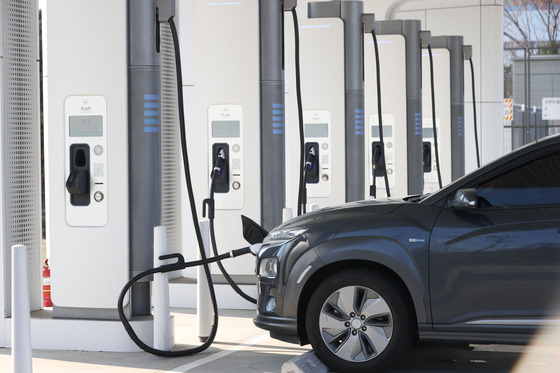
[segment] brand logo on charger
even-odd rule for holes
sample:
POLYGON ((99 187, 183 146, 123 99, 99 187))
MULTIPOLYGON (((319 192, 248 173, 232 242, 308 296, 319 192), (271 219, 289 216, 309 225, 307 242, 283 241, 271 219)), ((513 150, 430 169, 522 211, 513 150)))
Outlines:
POLYGON ((91 106, 81 106, 80 109, 83 112, 87 112, 91 111, 91 106))

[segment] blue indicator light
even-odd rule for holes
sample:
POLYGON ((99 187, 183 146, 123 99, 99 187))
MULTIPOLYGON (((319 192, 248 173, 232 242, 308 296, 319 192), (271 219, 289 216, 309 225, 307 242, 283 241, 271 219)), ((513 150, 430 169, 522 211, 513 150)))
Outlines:
POLYGON ((144 132, 147 133, 158 133, 160 132, 160 128, 158 127, 144 127, 144 132))
POLYGON ((284 121, 284 117, 282 116, 273 116, 273 122, 282 122, 284 121))
POLYGON ((273 134, 283 134, 284 132, 284 130, 282 129, 273 129, 273 134))
POLYGON ((355 109, 355 113, 359 113, 363 114, 364 112, 364 110, 362 109, 355 109))
POLYGON ((145 118, 144 120, 144 124, 147 125, 158 125, 159 123, 159 119, 151 119, 145 118))
POLYGON ((284 106, 283 104, 279 103, 273 103, 272 106, 274 108, 283 108, 284 106))
POLYGON ((144 116, 159 116, 159 111, 144 111, 144 116))
POLYGON ((355 135, 362 135, 365 133, 362 131, 355 131, 355 135))
POLYGON ((362 120, 355 120, 355 124, 364 124, 364 121, 362 120))
POLYGON ((272 113, 274 115, 283 115, 284 113, 284 111, 282 110, 273 110, 272 113))
POLYGON ((145 94, 144 96, 144 100, 159 100, 159 95, 149 94, 145 94))
POLYGON ((159 103, 155 102, 145 102, 144 104, 144 108, 159 108, 159 103))
POLYGON ((273 123, 273 127, 276 128, 282 128, 284 127, 283 123, 273 123))

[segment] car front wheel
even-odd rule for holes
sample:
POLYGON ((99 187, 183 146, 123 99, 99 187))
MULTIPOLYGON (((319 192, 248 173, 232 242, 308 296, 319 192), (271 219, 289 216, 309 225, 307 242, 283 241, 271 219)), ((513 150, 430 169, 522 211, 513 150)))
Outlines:
POLYGON ((400 286, 395 285, 384 276, 369 269, 341 271, 330 276, 321 282, 311 297, 306 315, 306 327, 310 342, 318 357, 330 368, 340 372, 369 372, 383 367, 397 360, 406 352, 412 340, 412 324, 400 286))

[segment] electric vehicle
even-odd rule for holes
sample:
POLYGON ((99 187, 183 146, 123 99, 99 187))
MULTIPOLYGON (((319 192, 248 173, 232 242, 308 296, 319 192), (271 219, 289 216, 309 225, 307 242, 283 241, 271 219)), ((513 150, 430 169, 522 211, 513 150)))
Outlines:
POLYGON ((560 322, 560 136, 552 136, 510 153, 463 177, 432 194, 395 199, 360 201, 305 214, 286 222, 269 233, 257 257, 258 283, 258 310, 254 322, 258 327, 268 330, 273 338, 304 345, 310 343, 318 357, 334 371, 370 372, 398 360, 414 340, 433 340, 475 343, 527 343, 535 333, 560 322))

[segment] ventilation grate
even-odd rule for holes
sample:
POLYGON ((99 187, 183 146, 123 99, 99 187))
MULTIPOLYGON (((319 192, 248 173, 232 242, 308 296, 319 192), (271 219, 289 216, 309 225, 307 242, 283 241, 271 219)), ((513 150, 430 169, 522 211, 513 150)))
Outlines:
POLYGON ((182 253, 181 226, 181 175, 180 138, 178 112, 177 86, 175 62, 175 56, 171 31, 168 24, 161 24, 161 134, 162 206, 162 225, 166 226, 167 234, 167 245, 169 252, 182 253))
MULTIPOLYGON (((41 308, 41 191, 40 164, 40 128, 38 108, 38 10, 36 0, 4 0, 3 5, 2 20, 3 70, 1 71, 3 84, 2 88, 2 149, 3 175, 1 176, 3 185, 4 225, 4 271, 7 280, 11 278, 11 246, 15 244, 25 244, 28 248, 29 281, 31 294, 30 304, 32 311, 41 308)), ((11 286, 6 286, 5 299, 5 312, 8 317, 11 307, 11 286)))

